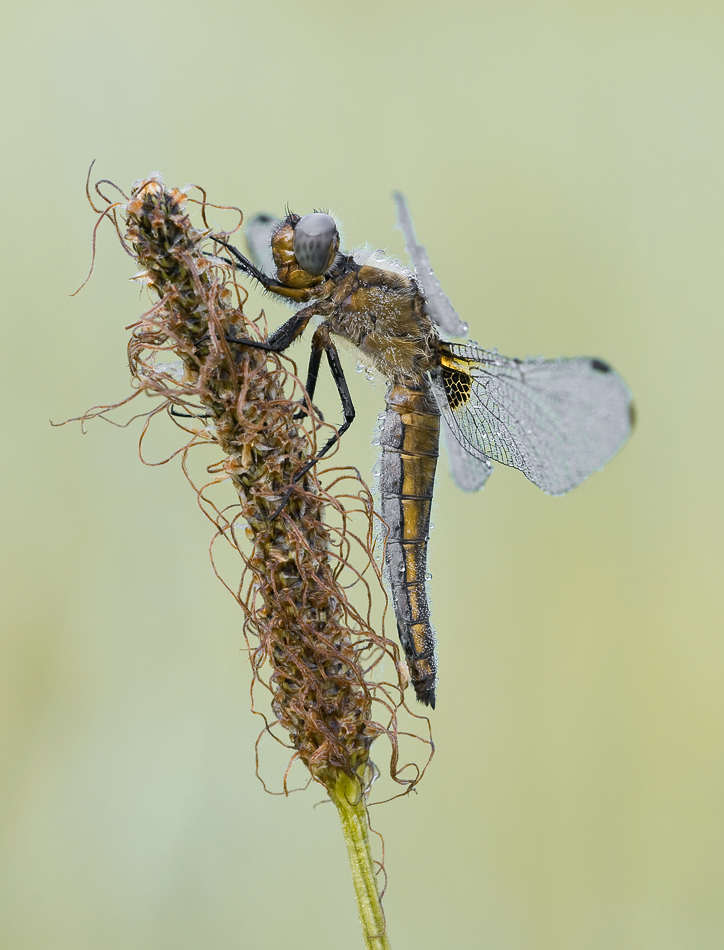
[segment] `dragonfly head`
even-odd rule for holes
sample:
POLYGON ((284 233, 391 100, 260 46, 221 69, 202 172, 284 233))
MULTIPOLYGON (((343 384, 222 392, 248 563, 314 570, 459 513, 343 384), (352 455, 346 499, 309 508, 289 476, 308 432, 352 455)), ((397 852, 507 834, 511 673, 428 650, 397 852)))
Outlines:
POLYGON ((322 282, 323 276, 335 260, 339 247, 340 239, 335 220, 329 215, 318 211, 302 217, 291 212, 271 237, 271 247, 279 279, 285 286, 302 288, 314 286, 322 282))

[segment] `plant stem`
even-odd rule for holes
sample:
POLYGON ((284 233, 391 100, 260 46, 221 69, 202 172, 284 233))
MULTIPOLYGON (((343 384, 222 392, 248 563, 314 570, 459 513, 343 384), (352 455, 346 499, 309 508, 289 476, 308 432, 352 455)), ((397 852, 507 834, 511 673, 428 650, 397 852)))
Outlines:
POLYGON ((369 950, 391 950, 386 928, 369 841, 368 822, 363 795, 359 783, 344 773, 339 773, 337 780, 327 791, 338 810, 349 858, 365 946, 369 950))

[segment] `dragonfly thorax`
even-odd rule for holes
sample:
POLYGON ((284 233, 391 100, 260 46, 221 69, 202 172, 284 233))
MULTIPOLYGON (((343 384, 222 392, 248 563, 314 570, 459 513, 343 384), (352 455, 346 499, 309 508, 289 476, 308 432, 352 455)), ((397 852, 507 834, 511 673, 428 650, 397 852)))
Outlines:
POLYGON ((326 322, 332 332, 348 340, 364 354, 377 370, 393 382, 405 380, 419 380, 429 368, 438 336, 432 323, 424 308, 424 301, 414 280, 411 276, 368 265, 359 266, 349 257, 347 263, 348 272, 339 280, 330 298, 330 312, 326 315, 326 322))

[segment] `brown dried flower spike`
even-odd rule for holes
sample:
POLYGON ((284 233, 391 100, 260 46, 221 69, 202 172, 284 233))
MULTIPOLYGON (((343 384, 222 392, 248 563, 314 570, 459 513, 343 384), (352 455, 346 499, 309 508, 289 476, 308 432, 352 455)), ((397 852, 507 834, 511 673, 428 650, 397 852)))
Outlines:
POLYGON ((257 662, 268 659, 272 667, 273 709, 299 755, 315 777, 327 786, 338 769, 365 782, 370 744, 382 729, 371 722, 371 695, 359 662, 360 649, 370 645, 351 642, 347 605, 334 576, 336 566, 330 557, 329 531, 323 522, 325 500, 309 474, 274 519, 294 476, 309 456, 310 443, 306 432, 289 421, 295 409, 283 392, 284 374, 277 369, 266 370, 267 354, 248 347, 238 363, 227 341, 229 334, 246 335, 239 311, 224 305, 222 281, 214 276, 214 267, 196 248, 206 235, 193 229, 183 211, 186 196, 177 191, 166 192, 156 180, 137 190, 127 207, 128 238, 161 301, 149 329, 137 331, 131 344, 131 364, 139 375, 147 370, 138 360, 140 352, 171 340, 184 363, 191 391, 214 417, 214 436, 228 458, 223 467, 236 486, 254 547, 249 566, 254 576, 257 606, 250 613, 251 628, 261 641, 257 662))
MULTIPOLYGON (((314 454, 321 420, 317 418, 290 360, 236 341, 266 339, 264 315, 252 321, 243 314, 244 293, 227 263, 200 250, 211 229, 195 230, 186 212, 187 195, 154 177, 135 183, 126 204, 108 202, 100 217, 111 216, 120 232, 119 211, 126 223, 124 246, 142 269, 137 277, 147 283, 157 301, 133 328, 128 356, 136 390, 129 402, 144 393, 161 397, 161 403, 146 414, 149 420, 163 410, 204 421, 201 428, 182 426, 190 437, 182 449, 185 472, 189 448, 215 441, 224 452, 224 461, 210 468, 211 482, 197 490, 200 505, 217 527, 217 537, 225 538, 242 556, 245 571, 234 594, 243 609, 255 683, 268 688, 276 722, 266 720, 265 734, 280 726, 287 732, 293 755, 306 765, 314 779, 325 786, 341 815, 367 947, 389 947, 370 850, 365 799, 376 770, 368 757, 373 740, 384 733, 391 743, 391 776, 409 791, 422 774, 414 765, 412 778, 404 778, 398 765, 397 720, 404 684, 370 679, 385 656, 394 670, 400 669, 398 647, 371 629, 372 593, 364 575, 370 569, 377 587, 380 575, 372 557, 373 525, 371 495, 355 470, 327 469, 333 481, 324 489, 314 468, 289 492, 295 476, 314 454), (216 483, 232 479, 240 504, 233 517, 215 507, 205 492, 216 483), (351 602, 346 591, 354 582, 366 595, 367 607, 364 616, 351 602), (366 538, 360 538, 350 530, 349 515, 354 512, 365 516, 366 538), (368 566, 361 572, 351 567, 350 552, 356 544, 366 556, 368 566), (241 518, 252 547, 251 555, 237 541, 241 518), (373 719, 373 708, 383 715, 384 724, 373 719), (161 362, 169 354, 176 362, 161 362)), ((112 407, 98 407, 83 417, 102 416, 112 407)), ((199 203, 205 225, 206 196, 199 203)))

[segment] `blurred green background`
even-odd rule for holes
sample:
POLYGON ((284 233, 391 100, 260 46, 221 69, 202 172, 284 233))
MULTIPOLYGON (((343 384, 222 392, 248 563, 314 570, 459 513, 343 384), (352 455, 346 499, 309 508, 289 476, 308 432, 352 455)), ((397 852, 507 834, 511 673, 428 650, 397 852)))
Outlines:
MULTIPOLYGON (((88 271, 93 220, 82 190, 88 166, 124 186, 158 168, 170 184, 202 183, 213 200, 254 211, 330 207, 344 220, 348 248, 365 241, 404 254, 390 193, 402 189, 439 278, 477 340, 511 355, 597 355, 612 362, 635 392, 639 426, 620 456, 568 497, 553 499, 501 465, 480 496, 463 496, 441 469, 430 560, 441 672, 433 762, 418 795, 373 810, 386 841, 388 929, 395 949, 443 947, 495 950, 707 950, 724 946, 724 770, 722 478, 724 245, 724 8, 717 2, 530 1, 189 3, 144 2, 29 4, 6 8, 2 65, 4 322, 1 704, 0 945, 11 950, 361 947, 344 848, 334 815, 315 789, 286 800, 266 795, 254 776, 253 744, 260 722, 250 714, 239 610, 212 575, 207 553, 210 529, 177 467, 145 469, 136 458, 136 432, 93 423, 88 434, 48 425, 127 394, 124 328, 146 308, 110 227, 100 229, 96 274, 80 296, 68 298, 88 271)), ((359 417, 338 459, 370 471, 372 426, 385 392, 351 372, 359 417)), ((268 303, 273 326, 285 313, 268 303)))

